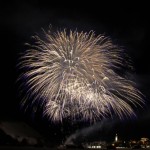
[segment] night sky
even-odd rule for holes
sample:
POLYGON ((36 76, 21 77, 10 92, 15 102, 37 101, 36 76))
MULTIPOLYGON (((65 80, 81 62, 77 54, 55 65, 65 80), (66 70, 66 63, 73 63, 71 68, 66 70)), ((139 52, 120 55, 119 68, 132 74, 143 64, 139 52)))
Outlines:
MULTIPOLYGON (((18 95, 16 80, 18 76, 18 71, 16 65, 18 61, 19 53, 25 51, 25 47, 24 43, 31 41, 31 36, 42 32, 41 28, 48 29, 50 24, 54 30, 66 28, 69 29, 88 32, 93 29, 97 35, 104 33, 109 36, 119 45, 124 46, 127 53, 131 58, 133 62, 134 70, 133 77, 136 82, 138 87, 145 97, 146 104, 143 109, 137 109, 137 119, 130 120, 121 122, 120 125, 113 126, 110 132, 112 133, 117 132, 123 137, 131 137, 135 138, 146 137, 150 137, 150 97, 150 51, 149 47, 150 43, 149 29, 150 13, 146 3, 137 3, 133 4, 129 3, 115 3, 107 1, 106 2, 92 3, 81 4, 75 1, 70 1, 69 7, 65 3, 60 5, 45 1, 39 0, 26 0, 21 1, 18 0, 7 2, 0 5, 1 16, 0 23, 1 45, 0 49, 1 63, 1 87, 0 110, 0 120, 23 120, 30 123, 42 133, 50 137, 54 137, 59 140, 63 137, 72 133, 77 129, 82 127, 89 126, 85 123, 74 123, 54 124, 47 120, 47 118, 42 118, 40 112, 31 115, 29 110, 25 115, 19 108, 19 103, 20 99, 18 95)), ((93 130, 97 132, 95 125, 93 130)), ((95 137, 99 137, 99 135, 95 135, 95 137)))

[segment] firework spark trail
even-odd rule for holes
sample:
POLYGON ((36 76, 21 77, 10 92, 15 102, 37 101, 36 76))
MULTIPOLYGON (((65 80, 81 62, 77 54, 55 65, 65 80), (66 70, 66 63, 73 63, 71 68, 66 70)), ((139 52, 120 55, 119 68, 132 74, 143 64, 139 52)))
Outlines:
POLYGON ((86 33, 81 32, 81 33, 70 31, 68 35, 65 29, 64 31, 53 34, 49 32, 44 32, 45 40, 42 40, 39 36, 34 36, 35 41, 35 45, 30 45, 30 49, 26 51, 27 52, 21 56, 19 67, 23 69, 23 73, 19 79, 25 78, 26 82, 22 83, 27 87, 26 99, 31 99, 36 105, 36 102, 45 103, 45 109, 44 113, 49 116, 50 119, 54 121, 61 121, 65 118, 73 118, 71 119, 81 118, 92 121, 116 114, 120 117, 135 115, 132 105, 141 105, 143 101, 138 90, 133 86, 133 82, 118 75, 114 70, 123 66, 123 59, 121 56, 122 50, 112 43, 110 39, 102 35, 96 36, 93 31, 86 33))

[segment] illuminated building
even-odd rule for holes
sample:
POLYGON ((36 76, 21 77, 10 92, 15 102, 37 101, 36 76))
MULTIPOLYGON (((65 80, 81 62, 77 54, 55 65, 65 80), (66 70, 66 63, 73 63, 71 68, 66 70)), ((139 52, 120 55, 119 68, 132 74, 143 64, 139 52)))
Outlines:
POLYGON ((115 138, 115 142, 118 142, 118 135, 116 134, 115 138))

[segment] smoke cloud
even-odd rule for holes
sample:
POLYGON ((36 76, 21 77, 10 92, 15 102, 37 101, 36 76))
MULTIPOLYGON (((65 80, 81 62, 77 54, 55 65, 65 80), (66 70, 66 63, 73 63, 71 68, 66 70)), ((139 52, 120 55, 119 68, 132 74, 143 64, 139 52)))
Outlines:
POLYGON ((114 133, 115 130, 114 129, 118 122, 117 120, 104 119, 104 120, 93 125, 82 129, 81 130, 77 130, 74 134, 70 135, 66 140, 64 144, 67 145, 79 145, 84 142, 96 140, 93 138, 99 138, 99 140, 106 140, 106 141, 110 139, 107 138, 109 133, 109 138, 111 133, 112 135, 112 128, 114 133))

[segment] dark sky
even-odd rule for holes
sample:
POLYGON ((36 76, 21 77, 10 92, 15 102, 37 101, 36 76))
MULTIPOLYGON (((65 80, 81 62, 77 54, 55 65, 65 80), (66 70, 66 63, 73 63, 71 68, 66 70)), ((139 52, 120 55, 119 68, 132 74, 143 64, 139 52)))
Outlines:
MULTIPOLYGON (((18 74, 16 67, 16 65, 19 53, 25 50, 24 43, 31 41, 30 37, 36 33, 41 33, 41 28, 48 29, 49 24, 51 24, 54 30, 66 28, 74 30, 75 28, 79 31, 87 31, 94 30, 96 34, 106 34, 113 38, 113 40, 126 47, 126 51, 131 58, 135 69, 134 77, 137 81, 137 85, 141 90, 146 98, 146 105, 144 109, 139 109, 137 112, 139 119, 125 124, 124 127, 128 132, 132 132, 132 135, 147 136, 150 138, 149 124, 150 120, 150 104, 149 100, 150 96, 150 54, 149 50, 150 44, 149 27, 148 23, 150 20, 148 4, 144 3, 121 3, 107 1, 103 2, 95 3, 91 1, 90 3, 81 4, 75 1, 70 1, 69 7, 66 3, 60 5, 51 3, 50 1, 35 0, 29 1, 30 0, 24 1, 17 0, 15 1, 7 1, 0 5, 1 15, 0 23, 1 51, 1 87, 0 110, 0 115, 1 119, 27 119, 30 115, 24 116, 20 111, 18 105, 20 99, 18 97, 19 93, 16 89, 16 84, 15 84, 18 74)), ((32 122, 44 122, 41 126, 39 123, 38 129, 45 123, 49 123, 44 119, 40 119, 41 115, 36 121, 35 120, 33 115, 32 122)), ((52 125, 49 130, 61 128, 59 124, 56 128, 52 125)), ((118 129, 121 134, 125 134, 125 130, 118 129)), ((47 131, 41 129, 42 133, 47 131)), ((67 127, 63 127, 67 130, 67 127)))

